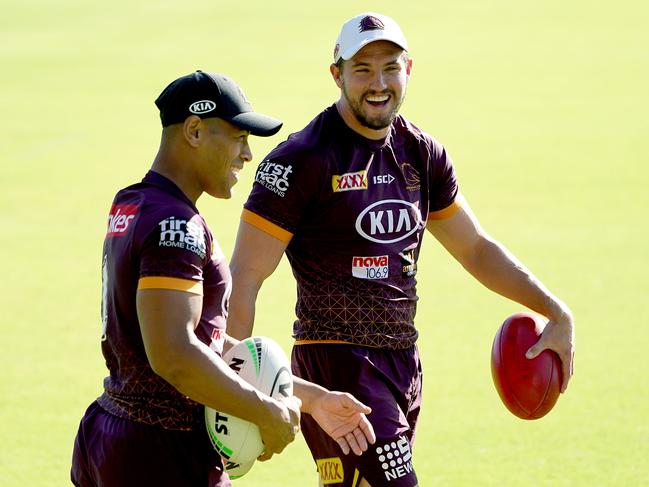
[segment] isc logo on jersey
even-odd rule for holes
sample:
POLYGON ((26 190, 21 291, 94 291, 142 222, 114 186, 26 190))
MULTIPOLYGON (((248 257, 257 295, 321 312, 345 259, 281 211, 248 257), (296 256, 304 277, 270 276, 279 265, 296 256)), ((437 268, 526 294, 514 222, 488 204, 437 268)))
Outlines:
POLYGON ((406 201, 394 199, 388 199, 375 202, 364 209, 357 217, 355 227, 360 236, 370 241, 383 244, 389 244, 403 240, 424 227, 417 204, 406 201))
POLYGON ((160 234, 159 246, 179 248, 191 251, 196 254, 202 259, 206 257, 206 245, 205 230, 201 225, 189 220, 174 217, 170 217, 159 222, 160 234))
POLYGON ((107 237, 116 237, 125 235, 131 223, 137 214, 139 207, 138 205, 122 204, 124 205, 113 205, 110 211, 108 219, 107 237))
POLYGON ((292 173, 292 165, 285 166, 279 163, 264 161, 258 167, 255 177, 255 181, 259 183, 266 188, 282 197, 284 197, 289 187, 288 175, 292 173))
POLYGON ((352 259, 352 276, 363 279, 386 279, 389 274, 389 255, 383 255, 381 256, 372 256, 364 257, 354 256, 352 259))
POLYGON ((357 190, 368 190, 368 179, 366 169, 361 171, 339 175, 332 175, 332 187, 334 192, 341 192, 357 190))

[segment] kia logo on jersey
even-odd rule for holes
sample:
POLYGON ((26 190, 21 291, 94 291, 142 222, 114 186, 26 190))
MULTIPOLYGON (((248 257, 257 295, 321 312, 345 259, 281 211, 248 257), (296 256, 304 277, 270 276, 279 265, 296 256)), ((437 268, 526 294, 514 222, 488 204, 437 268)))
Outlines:
POLYGON ((375 243, 388 244, 403 240, 423 227, 423 223, 417 204, 401 200, 389 199, 375 202, 366 208, 358 215, 355 225, 356 231, 364 238, 375 243))

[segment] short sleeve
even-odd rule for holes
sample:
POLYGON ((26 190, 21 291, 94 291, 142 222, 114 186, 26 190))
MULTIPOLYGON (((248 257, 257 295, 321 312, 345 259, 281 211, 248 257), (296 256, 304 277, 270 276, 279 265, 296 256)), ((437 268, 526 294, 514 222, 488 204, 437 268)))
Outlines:
POLYGON ((203 270, 210 255, 210 244, 211 238, 208 230, 202 218, 196 214, 188 214, 180 210, 177 214, 168 214, 154 220, 155 224, 143 238, 140 251, 140 281, 139 288, 158 288, 182 290, 201 294, 200 289, 203 278, 203 270))
POLYGON ((452 159, 443 146, 433 139, 431 142, 430 157, 430 166, 428 186, 430 198, 429 211, 429 218, 434 219, 443 219, 448 217, 455 213, 460 206, 460 198, 458 198, 458 193, 459 189, 455 170, 452 159))
POLYGON ((296 231, 300 223, 318 190, 318 183, 314 172, 315 164, 309 164, 308 158, 300 158, 296 156, 275 156, 271 155, 258 166, 251 192, 244 206, 243 219, 263 230, 287 242, 296 231))

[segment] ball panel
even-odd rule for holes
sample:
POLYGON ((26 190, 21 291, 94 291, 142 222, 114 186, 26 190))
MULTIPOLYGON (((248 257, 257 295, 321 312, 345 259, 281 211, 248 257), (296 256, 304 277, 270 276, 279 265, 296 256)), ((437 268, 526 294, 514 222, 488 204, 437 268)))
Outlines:
POLYGON ((254 461, 263 451, 263 445, 258 427, 254 424, 231 415, 205 407, 205 417, 208 434, 213 446, 224 459, 237 463, 254 461))

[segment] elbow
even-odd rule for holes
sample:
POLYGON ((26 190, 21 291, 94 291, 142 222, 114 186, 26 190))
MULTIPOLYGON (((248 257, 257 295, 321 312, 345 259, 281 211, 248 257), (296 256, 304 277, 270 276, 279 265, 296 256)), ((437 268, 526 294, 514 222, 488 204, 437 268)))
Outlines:
POLYGON ((471 246, 466 248, 463 253, 455 257, 469 273, 475 276, 492 264, 495 255, 500 253, 502 249, 498 243, 487 235, 482 235, 473 242, 471 246))
POLYGON ((182 358, 183 354, 173 350, 166 350, 164 351, 158 351, 151 353, 147 353, 149 364, 154 373, 162 378, 177 389, 182 390, 189 374, 182 358))

